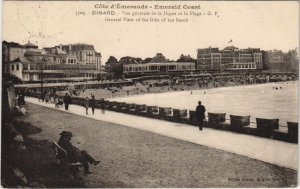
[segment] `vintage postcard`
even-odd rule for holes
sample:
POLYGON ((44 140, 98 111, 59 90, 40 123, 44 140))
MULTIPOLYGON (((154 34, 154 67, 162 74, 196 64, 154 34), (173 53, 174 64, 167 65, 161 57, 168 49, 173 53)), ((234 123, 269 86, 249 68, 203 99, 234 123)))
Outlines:
POLYGON ((1 185, 5 188, 165 188, 273 187, 296 187, 298 183, 299 61, 299 1, 2 1, 2 70, 1 185))

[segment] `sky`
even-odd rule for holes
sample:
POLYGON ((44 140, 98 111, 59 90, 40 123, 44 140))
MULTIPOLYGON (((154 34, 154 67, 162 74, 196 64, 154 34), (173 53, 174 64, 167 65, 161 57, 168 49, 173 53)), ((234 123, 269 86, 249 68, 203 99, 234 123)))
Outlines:
MULTIPOLYGON (((94 45, 96 50, 102 54, 102 61, 105 62, 109 56, 114 56, 119 59, 124 56, 130 56, 143 58, 152 57, 157 53, 163 53, 169 60, 177 60, 181 54, 190 55, 195 59, 197 48, 218 47, 222 49, 228 45, 232 45, 242 48, 254 47, 264 50, 279 49, 286 51, 299 47, 299 3, 295 1, 275 1, 271 2, 249 1, 245 2, 237 1, 226 2, 222 1, 202 1, 168 2, 160 1, 118 2, 124 5, 139 5, 144 4, 149 6, 160 5, 201 5, 201 10, 191 10, 197 12, 218 12, 219 17, 215 16, 188 16, 184 17, 176 16, 171 18, 188 18, 188 23, 176 22, 169 23, 139 22, 104 22, 106 17, 114 18, 125 17, 122 13, 126 9, 115 9, 116 15, 112 16, 94 15, 76 16, 76 11, 91 13, 96 10, 102 11, 107 9, 94 9, 95 5, 100 3, 110 6, 117 2, 83 1, 64 2, 60 1, 4 1, 2 7, 3 11, 2 40, 18 42, 24 44, 29 41, 36 44, 40 47, 47 47, 62 44, 85 43, 94 45)), ((190 10, 166 10, 175 13, 185 11, 190 14, 190 10)), ((139 12, 143 10, 126 10, 131 13, 135 11, 139 12)), ((155 16, 159 19, 172 17, 155 16)))

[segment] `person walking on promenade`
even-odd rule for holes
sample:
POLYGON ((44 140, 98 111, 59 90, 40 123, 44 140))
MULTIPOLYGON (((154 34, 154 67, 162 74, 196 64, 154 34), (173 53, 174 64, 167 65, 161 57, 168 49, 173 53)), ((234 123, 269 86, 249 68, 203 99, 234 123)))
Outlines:
POLYGON ((41 94, 41 98, 42 102, 44 102, 46 93, 46 91, 42 91, 41 94))
MULTIPOLYGON (((72 133, 68 131, 62 131, 60 134, 61 136, 58 142, 58 146, 59 145, 64 149, 66 150, 68 155, 67 157, 69 162, 74 163, 79 162, 83 164, 84 169, 84 173, 87 174, 93 173, 93 172, 89 170, 89 163, 92 164, 96 165, 100 163, 100 161, 95 160, 93 157, 84 150, 80 150, 76 147, 71 144, 72 133)), ((64 155, 62 151, 59 151, 58 156, 59 157, 63 157, 64 155)))
POLYGON ((18 96, 17 102, 19 103, 16 103, 20 106, 21 105, 25 105, 25 95, 23 91, 21 91, 18 96))
POLYGON ((44 98, 46 103, 48 103, 50 99, 50 93, 48 92, 46 92, 45 97, 46 98, 44 98))
POLYGON ((90 101, 90 106, 92 110, 92 114, 94 115, 94 111, 96 106, 96 102, 95 97, 93 94, 92 97, 90 101))
POLYGON ((54 94, 54 98, 55 108, 59 108, 59 99, 57 95, 58 94, 54 94))
POLYGON ((88 97, 86 97, 85 101, 86 115, 88 115, 88 110, 90 103, 90 101, 88 97))
POLYGON ((203 121, 205 118, 205 113, 206 109, 205 108, 202 104, 201 101, 198 101, 198 105, 196 109, 196 117, 199 128, 199 130, 202 130, 203 126, 203 121))
POLYGON ((63 100, 65 105, 65 110, 68 110, 69 106, 69 105, 71 102, 71 98, 68 93, 66 93, 63 100))

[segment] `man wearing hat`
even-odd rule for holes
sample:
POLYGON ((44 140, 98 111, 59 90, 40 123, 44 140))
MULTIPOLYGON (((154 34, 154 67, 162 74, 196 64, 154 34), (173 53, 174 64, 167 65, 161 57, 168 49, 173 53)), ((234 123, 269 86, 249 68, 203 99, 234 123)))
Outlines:
POLYGON ((72 137, 72 133, 68 131, 62 131, 60 134, 61 136, 58 142, 58 143, 62 148, 66 150, 68 155, 67 158, 68 158, 67 160, 72 163, 81 162, 83 165, 85 174, 89 174, 93 172, 89 170, 89 165, 88 163, 96 165, 101 161, 97 161, 90 155, 85 151, 83 149, 82 151, 77 148, 70 143, 72 137))
POLYGON ((202 104, 201 101, 198 101, 198 105, 196 109, 196 117, 199 128, 199 130, 202 130, 203 126, 203 121, 205 118, 205 113, 206 109, 205 108, 202 104))
POLYGON ((66 93, 63 100, 65 105, 65 110, 68 110, 69 106, 69 105, 72 101, 72 100, 69 94, 67 93, 66 93))

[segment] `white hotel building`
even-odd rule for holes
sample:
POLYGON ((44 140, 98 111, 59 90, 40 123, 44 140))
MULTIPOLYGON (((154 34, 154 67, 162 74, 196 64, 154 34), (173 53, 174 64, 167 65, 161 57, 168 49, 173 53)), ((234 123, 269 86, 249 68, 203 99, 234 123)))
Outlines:
POLYGON ((123 72, 126 78, 127 77, 139 76, 150 75, 169 74, 181 73, 183 74, 187 73, 191 73, 195 71, 195 63, 193 62, 164 62, 160 63, 155 63, 135 64, 127 64, 123 65, 123 72))

